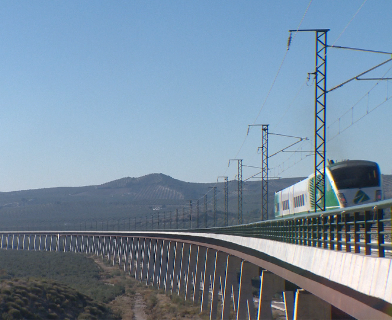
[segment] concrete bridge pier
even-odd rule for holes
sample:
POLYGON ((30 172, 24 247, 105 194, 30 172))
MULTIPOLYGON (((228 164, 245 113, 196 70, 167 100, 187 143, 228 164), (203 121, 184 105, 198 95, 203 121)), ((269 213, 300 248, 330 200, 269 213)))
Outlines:
POLYGON ((216 254, 216 250, 209 248, 207 248, 207 250, 205 262, 205 268, 203 280, 203 289, 201 305, 201 312, 206 311, 208 310, 208 306, 210 299, 209 300, 210 287, 212 280, 212 278, 214 274, 216 254))
POLYGON ((155 268, 155 264, 158 263, 156 260, 157 240, 155 239, 151 239, 148 249, 148 267, 146 280, 146 284, 149 285, 152 283, 153 283, 154 272, 155 268))
POLYGON ((144 246, 142 247, 143 253, 143 254, 142 273, 141 278, 142 281, 146 281, 146 280, 148 273, 148 269, 149 253, 151 246, 151 239, 149 238, 144 238, 144 246))
POLYGON ((196 265, 198 250, 198 246, 196 245, 191 245, 190 248, 189 260, 188 265, 187 277, 185 293, 185 300, 191 300, 193 297, 193 291, 195 290, 192 290, 197 284, 195 280, 196 269, 196 265))
POLYGON ((194 284, 193 301, 195 304, 199 303, 200 297, 200 286, 205 270, 205 264, 207 248, 205 247, 198 246, 198 248, 195 274, 194 279, 194 284))
POLYGON ((170 292, 172 288, 173 277, 175 260, 175 253, 176 243, 173 241, 169 241, 168 246, 168 251, 167 270, 167 274, 166 272, 164 287, 166 292, 170 292))
POLYGON ((296 292, 295 299, 294 316, 294 320, 308 319, 327 320, 331 320, 331 305, 321 299, 310 293, 302 289, 298 289, 296 292))
POLYGON ((157 279, 157 287, 163 289, 165 288, 165 281, 167 272, 168 260, 169 249, 170 241, 165 240, 164 239, 162 243, 161 258, 160 257, 161 262, 159 274, 159 279, 157 279))
POLYGON ((185 293, 186 286, 186 282, 188 274, 189 262, 190 246, 188 243, 184 243, 182 247, 181 260, 181 266, 179 278, 179 293, 177 293, 185 298, 186 292, 185 293))
POLYGON ((162 258, 163 244, 163 240, 156 240, 155 251, 155 262, 154 266, 153 275, 152 285, 157 288, 159 287, 159 283, 162 266, 162 258))
MULTIPOLYGON (((284 279, 266 270, 263 270, 260 279, 260 289, 258 311, 258 320, 268 320, 272 319, 272 311, 271 304, 273 296, 277 293, 280 293, 284 291, 285 283, 284 279)), ((286 318, 291 320, 292 318, 286 318)))
POLYGON ((210 319, 216 319, 217 315, 218 299, 220 292, 224 292, 225 279, 225 275, 227 260, 228 255, 223 252, 217 251, 215 261, 213 282, 212 289, 212 293, 210 313, 210 319))
POLYGON ((127 272, 127 269, 129 261, 129 239, 128 237, 124 240, 123 247, 124 260, 123 263, 123 271, 126 272, 127 272))
POLYGON ((142 244, 144 243, 144 239, 142 238, 138 238, 136 244, 135 253, 136 251, 135 268, 135 273, 134 275, 136 280, 138 280, 140 279, 140 275, 142 256, 142 244))
POLYGON ((294 292, 292 291, 284 291, 283 294, 283 300, 285 307, 285 311, 286 319, 293 319, 294 315, 294 292))
POLYGON ((137 238, 133 237, 131 242, 130 245, 130 256, 129 271, 131 276, 135 276, 135 267, 137 256, 137 249, 136 251, 137 245, 137 238))
POLYGON ((254 306, 252 290, 252 278, 259 277, 259 267, 250 263, 246 261, 242 261, 241 263, 240 284, 238 302, 237 319, 247 319, 251 320, 255 319, 256 315, 254 306))
POLYGON ((232 305, 233 310, 236 314, 238 302, 238 294, 239 284, 237 274, 241 267, 241 260, 237 257, 229 255, 227 258, 225 274, 226 275, 224 288, 222 296, 222 311, 221 318, 224 320, 228 320, 230 315, 230 305, 232 305))
POLYGON ((171 293, 174 294, 179 294, 179 279, 181 271, 182 248, 183 243, 177 242, 175 244, 175 251, 174 249, 175 254, 174 259, 173 272, 171 278, 171 293))

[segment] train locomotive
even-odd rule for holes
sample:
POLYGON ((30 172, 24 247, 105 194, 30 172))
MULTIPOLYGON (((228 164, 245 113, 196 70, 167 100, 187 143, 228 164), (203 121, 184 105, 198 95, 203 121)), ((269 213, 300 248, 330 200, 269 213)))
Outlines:
MULTIPOLYGON (((344 160, 346 161, 336 162, 330 161, 325 171, 325 192, 326 210, 330 210, 369 203, 382 200, 383 196, 382 187, 381 175, 379 167, 377 163, 371 161, 359 160, 344 160)), ((314 182, 315 177, 313 173, 307 178, 289 187, 275 193, 274 209, 275 213, 275 218, 285 217, 298 214, 311 213, 315 211, 314 204, 315 191, 314 182)))

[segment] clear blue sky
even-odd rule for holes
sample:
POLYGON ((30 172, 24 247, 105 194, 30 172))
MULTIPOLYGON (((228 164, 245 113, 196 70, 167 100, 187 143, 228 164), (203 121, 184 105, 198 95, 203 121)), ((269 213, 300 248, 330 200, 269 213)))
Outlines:
MULTIPOLYGON (((137 177, 151 173, 163 173, 178 179, 191 182, 213 182, 223 174, 234 180, 237 168, 235 162, 228 167, 229 158, 242 158, 244 165, 260 166, 260 156, 257 152, 261 139, 260 128, 252 128, 247 137, 247 125, 255 123, 270 124, 270 132, 305 137, 311 140, 297 146, 304 151, 313 149, 314 123, 314 83, 306 81, 307 73, 314 71, 315 37, 313 33, 293 33, 293 40, 272 90, 268 95, 285 54, 290 29, 329 28, 328 43, 338 45, 392 52, 392 2, 386 0, 328 1, 310 0, 287 1, 136 1, 1 1, 0 9, 0 191, 6 191, 49 187, 94 185, 124 177, 137 177)), ((327 100, 327 122, 329 139, 340 132, 336 120, 340 118, 341 130, 370 110, 364 118, 328 142, 327 157, 333 159, 367 159, 377 161, 384 173, 391 174, 392 99, 373 109, 392 95, 392 81, 381 81, 367 96, 376 81, 354 81, 329 94, 327 100)), ((386 60, 392 56, 333 49, 328 50, 328 89, 386 60)), ((313 172, 313 156, 284 153, 270 159, 271 176, 305 176, 313 172)), ((270 154, 292 143, 293 139, 270 136, 270 154)), ((389 63, 366 76, 371 77, 392 76, 389 63)), ((243 179, 259 172, 253 168, 244 168, 243 179)))

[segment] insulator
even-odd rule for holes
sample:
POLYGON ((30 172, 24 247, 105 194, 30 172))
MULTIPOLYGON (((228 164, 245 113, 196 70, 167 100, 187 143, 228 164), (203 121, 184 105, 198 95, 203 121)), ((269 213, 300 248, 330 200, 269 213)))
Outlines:
POLYGON ((292 34, 290 31, 290 33, 287 44, 287 49, 288 51, 291 44, 292 38, 292 34))

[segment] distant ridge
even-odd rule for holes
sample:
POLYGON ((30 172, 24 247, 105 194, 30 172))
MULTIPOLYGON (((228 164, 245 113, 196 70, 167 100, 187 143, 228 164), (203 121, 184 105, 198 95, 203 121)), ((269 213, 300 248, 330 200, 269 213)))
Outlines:
POLYGON ((160 173, 154 173, 135 178, 127 177, 108 182, 97 187, 100 188, 128 188, 138 184, 150 185, 151 184, 168 184, 181 183, 182 181, 173 178, 167 175, 160 173))
POLYGON ((158 199, 175 200, 179 200, 190 199, 196 197, 200 197, 202 190, 206 189, 205 184, 191 183, 186 182, 175 179, 167 175, 160 173, 154 173, 136 178, 126 177, 102 184, 96 187, 98 192, 101 190, 102 194, 118 195, 122 195, 134 200, 154 200, 158 199))

